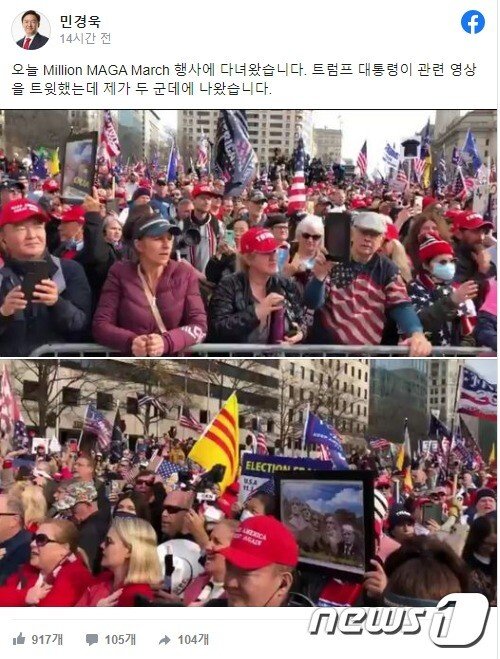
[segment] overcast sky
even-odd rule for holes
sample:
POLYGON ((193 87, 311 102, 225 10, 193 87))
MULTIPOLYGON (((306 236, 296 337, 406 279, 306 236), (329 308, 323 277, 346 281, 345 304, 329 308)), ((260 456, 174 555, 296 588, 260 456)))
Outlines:
MULTIPOLYGON (((351 110, 347 111, 337 110, 314 110, 313 115, 313 120, 315 127, 342 128, 343 134, 342 157, 351 159, 355 161, 363 142, 367 139, 368 159, 368 172, 372 171, 378 167, 384 173, 382 157, 383 151, 387 142, 391 144, 395 143, 398 149, 402 140, 414 135, 422 129, 429 119, 434 124, 435 110, 351 110)), ((177 111, 160 111, 159 113, 167 125, 173 128, 177 128, 177 111)))
POLYGON ((466 360, 466 364, 476 371, 480 375, 493 384, 497 384, 497 379, 498 369, 497 360, 488 358, 483 358, 479 359, 470 359, 466 360))

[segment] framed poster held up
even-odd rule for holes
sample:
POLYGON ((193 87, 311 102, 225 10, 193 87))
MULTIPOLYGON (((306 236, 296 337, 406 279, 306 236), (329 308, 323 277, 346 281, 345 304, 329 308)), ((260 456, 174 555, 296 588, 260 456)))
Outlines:
POLYGON ((302 568, 323 572, 328 571, 344 580, 360 582, 366 570, 371 569, 370 562, 374 555, 374 510, 373 473, 365 471, 321 471, 321 472, 274 474, 279 518, 295 535, 299 548, 300 564, 302 568))
POLYGON ((61 187, 63 199, 68 203, 81 204, 86 195, 92 195, 92 188, 94 184, 97 148, 97 139, 98 135, 96 131, 92 132, 70 135, 66 142, 64 150, 62 181, 61 187))

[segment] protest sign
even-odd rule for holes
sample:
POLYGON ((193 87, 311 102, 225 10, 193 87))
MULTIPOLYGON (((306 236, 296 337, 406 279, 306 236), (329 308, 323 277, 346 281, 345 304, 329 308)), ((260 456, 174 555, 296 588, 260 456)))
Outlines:
POLYGON ((86 196, 91 194, 94 183, 97 143, 97 132, 91 132, 75 135, 71 135, 66 142, 64 152, 64 158, 62 182, 62 197, 66 200, 81 203, 86 196))
POLYGON ((241 504, 255 491, 268 486, 272 489, 271 485, 274 473, 302 471, 320 471, 331 470, 332 466, 332 462, 314 459, 252 454, 244 454, 242 458, 242 466, 241 475, 239 480, 240 484, 239 500, 241 504))

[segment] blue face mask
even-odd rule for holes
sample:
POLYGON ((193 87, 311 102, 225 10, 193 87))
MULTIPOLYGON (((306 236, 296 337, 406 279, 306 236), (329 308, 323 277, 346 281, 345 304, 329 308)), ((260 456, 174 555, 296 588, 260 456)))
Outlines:
POLYGON ((455 275, 456 267, 454 263, 450 262, 444 264, 438 263, 434 264, 432 268, 432 275, 438 279, 443 281, 448 282, 452 281, 455 275))

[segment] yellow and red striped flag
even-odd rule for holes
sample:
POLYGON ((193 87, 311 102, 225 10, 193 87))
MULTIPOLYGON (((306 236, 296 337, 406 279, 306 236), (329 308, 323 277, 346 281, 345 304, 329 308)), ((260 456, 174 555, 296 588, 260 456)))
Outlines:
POLYGON ((219 485, 222 492, 237 479, 239 465, 239 437, 238 406, 237 395, 233 393, 196 443, 189 454, 189 458, 207 470, 218 464, 225 466, 226 470, 223 480, 219 485))

